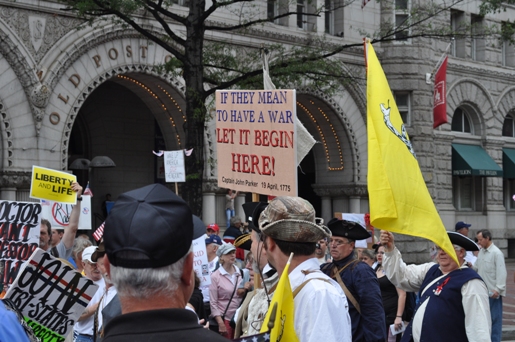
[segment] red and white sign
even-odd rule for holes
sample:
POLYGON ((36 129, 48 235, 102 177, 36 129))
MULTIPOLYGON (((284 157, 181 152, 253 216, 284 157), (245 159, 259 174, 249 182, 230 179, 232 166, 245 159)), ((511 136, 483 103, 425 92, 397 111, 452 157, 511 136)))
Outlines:
POLYGON ((216 91, 216 128, 217 150, 218 186, 235 190, 278 196, 284 195, 297 196, 296 143, 296 101, 295 90, 241 90, 237 91, 216 91))

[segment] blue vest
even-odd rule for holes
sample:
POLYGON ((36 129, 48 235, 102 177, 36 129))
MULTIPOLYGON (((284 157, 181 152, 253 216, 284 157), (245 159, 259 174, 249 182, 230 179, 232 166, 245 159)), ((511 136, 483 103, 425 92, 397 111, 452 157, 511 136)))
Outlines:
MULTIPOLYGON (((421 293, 429 283, 443 274, 439 268, 439 265, 435 265, 429 269, 421 286, 419 294, 420 299, 417 309, 425 302, 429 301, 426 307, 423 319, 420 341, 432 342, 436 341, 443 342, 455 342, 468 341, 465 328, 465 315, 462 304, 462 300, 461 289, 464 284, 473 279, 482 279, 474 270, 467 268, 458 269, 451 272, 433 284, 422 295, 421 293)), ((412 322, 410 322, 401 340, 403 342, 413 341, 412 332, 412 322)))

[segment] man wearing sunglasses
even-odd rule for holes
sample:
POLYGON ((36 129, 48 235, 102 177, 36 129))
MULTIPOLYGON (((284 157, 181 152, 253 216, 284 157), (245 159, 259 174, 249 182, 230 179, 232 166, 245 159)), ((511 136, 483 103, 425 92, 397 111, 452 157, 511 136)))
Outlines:
POLYGON ((414 317, 406 329, 401 341, 490 341, 491 323, 487 287, 479 275, 466 265, 464 258, 467 250, 478 251, 478 246, 469 238, 456 232, 447 232, 456 252, 459 265, 443 250, 437 246, 437 258, 438 264, 430 263, 419 265, 407 265, 403 262, 401 254, 395 247, 393 233, 381 231, 381 241, 386 251, 383 262, 383 267, 388 278, 394 285, 406 291, 419 292, 419 302, 414 317))
POLYGON ((347 297, 352 326, 352 342, 384 342, 386 339, 384 310, 383 310, 381 293, 376 275, 370 266, 356 259, 355 252, 355 241, 370 238, 370 233, 358 223, 334 218, 327 223, 332 235, 328 244, 333 262, 320 266, 323 272, 337 281, 347 297))

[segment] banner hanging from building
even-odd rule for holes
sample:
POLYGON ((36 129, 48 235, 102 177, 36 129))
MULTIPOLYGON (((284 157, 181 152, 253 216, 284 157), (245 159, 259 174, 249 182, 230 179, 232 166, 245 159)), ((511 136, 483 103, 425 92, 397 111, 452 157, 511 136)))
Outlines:
POLYGON ((216 130, 217 152, 218 186, 235 190, 278 196, 284 195, 297 196, 296 143, 296 97, 295 90, 241 90, 237 91, 216 91, 216 130))
POLYGON ((73 182, 76 181, 76 176, 65 172, 50 169, 37 166, 33 166, 30 193, 30 198, 50 200, 57 202, 75 204, 76 202, 76 194, 71 187, 73 182))
POLYGON ((5 297, 11 299, 23 315, 28 325, 31 326, 36 336, 44 342, 63 342, 99 287, 91 280, 83 276, 71 267, 38 248, 21 271, 13 284, 7 292, 5 297))
POLYGON ((446 110, 447 108, 446 93, 447 89, 446 84, 446 77, 447 65, 448 57, 446 56, 435 75, 434 90, 434 106, 433 110, 434 118, 434 122, 433 127, 436 128, 441 125, 448 122, 447 119, 447 114, 446 110))
POLYGON ((39 246, 40 226, 41 215, 42 209, 40 203, 28 202, 0 201, 0 283, 5 290, 9 285, 13 283, 23 263, 30 258, 33 253, 39 246))

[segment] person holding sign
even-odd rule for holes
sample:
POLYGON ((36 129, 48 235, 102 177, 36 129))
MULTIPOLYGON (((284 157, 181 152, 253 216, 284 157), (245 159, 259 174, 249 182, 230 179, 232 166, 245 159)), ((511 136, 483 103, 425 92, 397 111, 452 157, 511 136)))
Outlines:
MULTIPOLYGON (((77 197, 77 203, 74 205, 70 215, 68 227, 64 229, 64 233, 61 240, 59 242, 55 247, 57 254, 51 253, 53 255, 67 260, 71 256, 75 238, 79 225, 79 221, 83 189, 78 182, 73 182, 71 186, 77 197)), ((42 218, 40 228, 40 240, 39 247, 44 250, 50 253, 53 248, 51 244, 52 231, 50 223, 48 220, 42 218)))
POLYGON ((205 233, 205 226, 194 229, 192 213, 186 203, 172 191, 160 184, 153 184, 121 194, 105 221, 104 234, 105 250, 104 265, 109 276, 117 290, 123 313, 113 319, 105 325, 103 342, 137 342, 202 341, 225 342, 223 337, 201 326, 195 313, 185 308, 193 291, 194 283, 194 256, 192 250, 192 241, 205 233))

